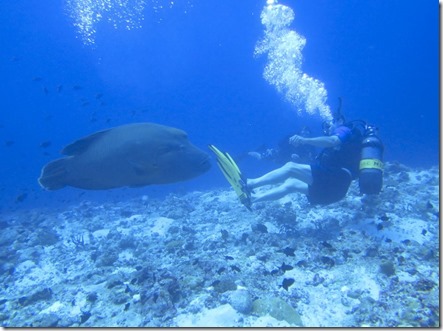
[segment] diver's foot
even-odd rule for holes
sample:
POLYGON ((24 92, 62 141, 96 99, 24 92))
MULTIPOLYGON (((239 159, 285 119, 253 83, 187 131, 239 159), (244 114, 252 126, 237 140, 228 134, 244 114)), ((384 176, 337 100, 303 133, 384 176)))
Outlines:
POLYGON ((240 197, 239 197, 242 204, 245 205, 246 208, 251 211, 252 202, 251 197, 252 190, 248 187, 247 183, 247 179, 245 179, 241 178, 239 181, 243 195, 240 197))
POLYGON ((252 205, 251 199, 245 196, 243 196, 240 198, 240 202, 250 211, 252 211, 251 207, 252 205))

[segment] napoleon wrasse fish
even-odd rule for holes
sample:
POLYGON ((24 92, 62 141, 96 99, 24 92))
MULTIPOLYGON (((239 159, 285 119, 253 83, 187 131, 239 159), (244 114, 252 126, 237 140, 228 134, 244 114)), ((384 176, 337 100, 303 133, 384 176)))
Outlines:
POLYGON ((66 157, 53 161, 44 166, 38 180, 41 186, 48 190, 56 190, 68 186, 91 190, 101 190, 122 187, 139 187, 154 184, 167 184, 187 180, 203 174, 210 168, 209 156, 188 141, 186 132, 175 128, 152 123, 135 123, 120 126, 97 132, 78 140, 67 146, 61 151, 66 157))

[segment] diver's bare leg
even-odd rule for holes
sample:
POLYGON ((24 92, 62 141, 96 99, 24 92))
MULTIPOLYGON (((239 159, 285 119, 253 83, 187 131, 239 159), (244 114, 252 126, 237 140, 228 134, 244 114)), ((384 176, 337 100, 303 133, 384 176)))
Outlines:
POLYGON ((247 186, 252 189, 262 186, 272 184, 277 184, 284 181, 289 178, 295 178, 307 184, 311 184, 313 180, 312 178, 312 174, 310 165, 304 164, 300 164, 293 162, 288 162, 283 166, 264 175, 258 178, 252 179, 247 179, 247 186))
POLYGON ((289 178, 282 184, 276 187, 270 189, 263 192, 259 192, 252 195, 252 203, 264 201, 271 201, 279 199, 283 197, 288 194, 293 193, 299 192, 304 194, 308 194, 308 184, 305 183, 297 179, 293 178, 289 178))

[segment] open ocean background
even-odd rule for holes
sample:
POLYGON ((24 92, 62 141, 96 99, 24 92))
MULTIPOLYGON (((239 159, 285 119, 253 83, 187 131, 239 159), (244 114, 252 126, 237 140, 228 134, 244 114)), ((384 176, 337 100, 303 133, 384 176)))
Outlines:
POLYGON ((440 126, 439 2, 425 0, 223 0, 1 0, 0 5, 1 46, 0 181, 0 327, 84 327, 235 326, 378 327, 440 327, 440 126), (258 177, 279 166, 275 162, 255 160, 245 154, 262 146, 275 147, 282 138, 309 126, 313 136, 322 135, 322 121, 340 106, 347 120, 364 120, 377 127, 384 146, 383 190, 377 195, 360 194, 357 182, 352 183, 345 198, 330 205, 311 205, 301 193, 290 194, 276 201, 254 203, 251 211, 243 206, 217 166, 208 144, 230 153, 248 178, 258 177), (133 122, 152 122, 186 130, 190 142, 211 155, 212 168, 197 178, 174 184, 96 191, 68 187, 55 191, 44 191, 37 182, 44 164, 59 158, 63 147, 94 132, 133 122))
MULTIPOLYGON (((192 142, 209 153, 206 146, 211 143, 235 156, 256 148, 264 143, 274 147, 282 136, 295 132, 308 124, 315 134, 321 134, 321 117, 298 113, 263 77, 267 56, 254 57, 254 48, 265 32, 259 16, 266 2, 247 0, 203 1, 199 0, 155 1, 131 0, 127 9, 118 6, 125 1, 102 1, 110 10, 92 24, 94 41, 87 43, 73 18, 88 14, 78 10, 91 5, 91 0, 0 1, 1 40, 0 69, 2 76, 0 123, 0 211, 74 202, 84 198, 107 201, 111 197, 122 199, 141 195, 160 196, 168 193, 210 189, 227 185, 215 163, 209 172, 189 182, 135 189, 118 189, 106 192, 89 192, 68 188, 55 192, 44 192, 36 182, 43 165, 59 156, 62 147, 79 138, 99 130, 131 122, 148 121, 181 128, 187 132, 192 142)), ((288 0, 280 2, 294 9, 295 19, 290 28, 306 38, 302 68, 305 73, 323 82, 328 93, 327 103, 333 110, 337 108, 339 96, 343 99, 342 111, 348 119, 364 119, 380 128, 380 135, 385 145, 385 161, 397 161, 413 167, 426 168, 439 163, 439 10, 437 1, 358 0, 288 0)), ((258 176, 276 166, 271 163, 242 159, 239 163, 248 177, 258 176)))

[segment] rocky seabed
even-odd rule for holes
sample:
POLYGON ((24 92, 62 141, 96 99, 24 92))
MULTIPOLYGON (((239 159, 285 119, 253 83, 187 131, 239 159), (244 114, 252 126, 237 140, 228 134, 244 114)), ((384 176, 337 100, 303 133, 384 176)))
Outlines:
POLYGON ((99 204, 92 201, 82 201, 60 210, 32 209, 5 213, 1 216, 0 253, 1 262, 0 321, 2 327, 71 327, 240 326, 355 326, 392 327, 400 326, 423 327, 439 326, 439 171, 437 167, 429 169, 411 169, 399 163, 387 163, 385 171, 383 192, 377 196, 359 196, 357 182, 353 184, 346 198, 340 202, 326 206, 310 206, 305 196, 294 194, 275 202, 255 204, 251 213, 239 203, 233 191, 227 187, 218 190, 177 195, 172 194, 161 200, 143 196, 136 199, 99 204))

